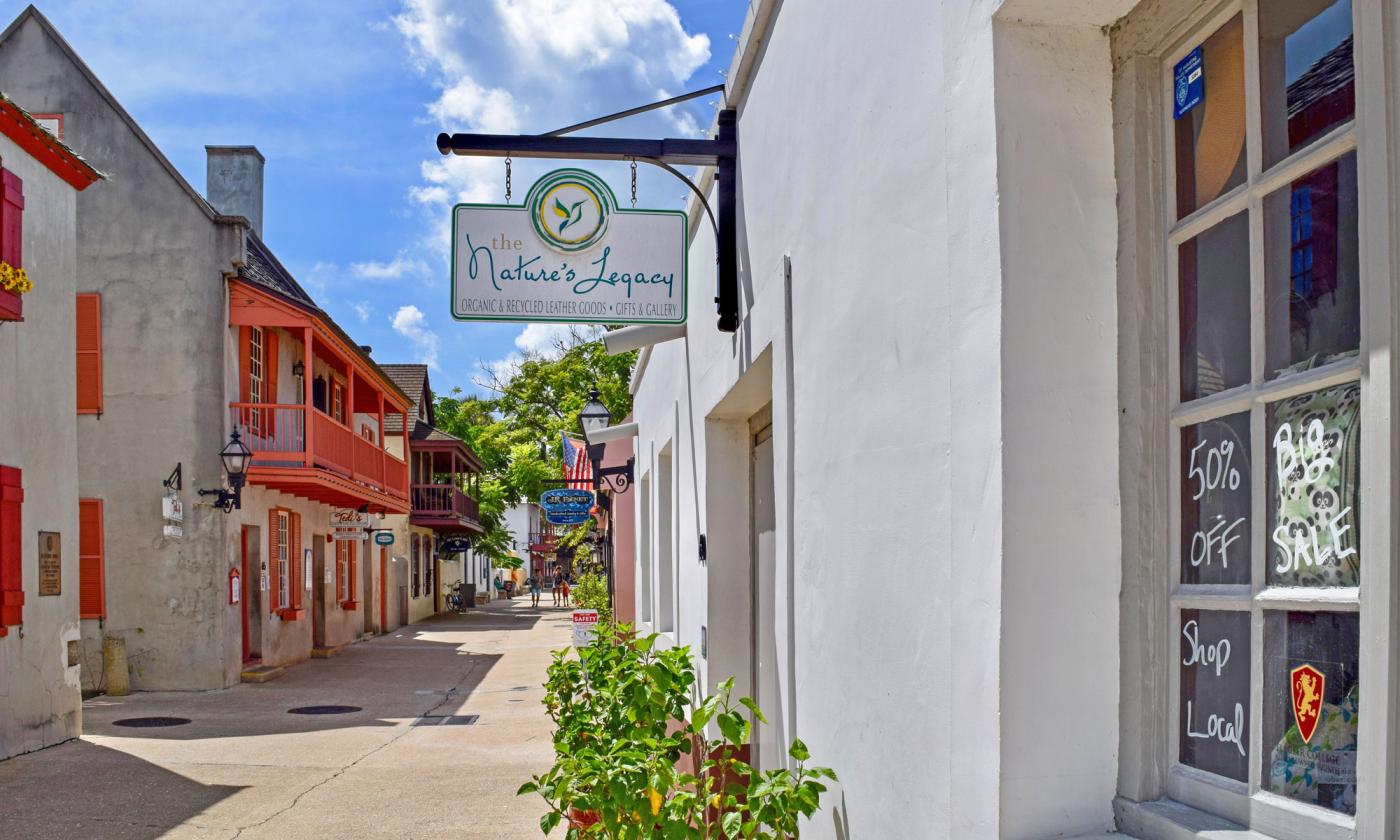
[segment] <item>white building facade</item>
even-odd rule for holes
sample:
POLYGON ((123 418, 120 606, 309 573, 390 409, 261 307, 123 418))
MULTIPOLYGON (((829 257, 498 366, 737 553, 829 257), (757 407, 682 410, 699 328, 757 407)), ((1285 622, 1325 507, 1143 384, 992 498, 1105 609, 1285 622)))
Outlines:
POLYGON ((760 767, 780 766, 793 736, 842 776, 803 837, 1044 838, 1119 832, 1132 836, 1400 839, 1400 678, 1395 550, 1397 472, 1394 385, 1397 140, 1397 0, 993 2, 798 4, 754 0, 728 79, 727 106, 738 109, 741 327, 721 334, 710 320, 715 239, 693 206, 688 336, 644 350, 635 369, 637 622, 694 652, 706 686, 730 676, 769 716, 753 745, 760 767))

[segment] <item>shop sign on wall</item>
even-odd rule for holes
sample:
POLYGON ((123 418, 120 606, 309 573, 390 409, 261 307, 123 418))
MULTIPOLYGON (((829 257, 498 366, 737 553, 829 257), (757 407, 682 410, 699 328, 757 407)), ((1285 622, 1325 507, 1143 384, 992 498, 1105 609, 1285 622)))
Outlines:
POLYGON ((177 539, 183 537, 183 504, 179 497, 173 493, 162 498, 162 513, 164 521, 163 530, 163 536, 177 539))
POLYGON ((61 536, 58 532, 39 531, 39 596, 54 596, 61 595, 61 536))
POLYGON ((572 643, 574 647, 584 647, 590 644, 595 637, 598 620, 598 612, 594 609, 579 609, 572 612, 572 643))
POLYGON ((587 170, 569 168, 547 173, 532 186, 523 205, 461 204, 454 206, 452 221, 452 314, 457 320, 631 324, 682 324, 686 321, 687 219, 682 211, 619 208, 611 190, 603 180, 587 170))

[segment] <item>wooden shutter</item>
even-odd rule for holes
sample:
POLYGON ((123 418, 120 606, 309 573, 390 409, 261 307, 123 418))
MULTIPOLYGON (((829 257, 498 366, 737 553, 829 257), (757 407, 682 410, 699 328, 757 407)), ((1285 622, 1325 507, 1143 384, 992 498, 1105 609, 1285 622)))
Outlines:
POLYGON ((24 200, 22 179, 9 170, 2 170, 0 174, 0 250, 0 258, 16 268, 23 267, 22 240, 24 200))
POLYGON ((76 353, 77 375, 77 414, 101 415, 103 408, 102 345, 101 326, 101 296, 95 293, 83 293, 76 296, 76 353))
POLYGON ((79 499, 79 569, 80 573, 79 600, 80 617, 84 619, 105 618, 105 587, 103 501, 99 499, 79 499))
POLYGON ((22 624, 22 608, 24 604, 24 593, 22 585, 22 563, 21 512, 23 499, 22 472, 17 468, 0 466, 0 635, 4 634, 4 626, 22 624))
POLYGON ((269 599, 270 611, 275 613, 281 608, 280 599, 280 587, 278 543, 279 510, 275 508, 269 510, 268 537, 269 599))
POLYGON ((290 605, 292 609, 298 610, 302 608, 304 584, 304 571, 301 567, 302 562, 301 525, 301 514, 293 512, 290 516, 290 544, 289 548, 291 555, 288 564, 290 579, 289 583, 290 605))
MULTIPOLYGON (((278 403, 278 334, 269 326, 263 330, 263 393, 262 402, 267 403, 278 403)), ((275 410, 265 410, 260 412, 262 420, 262 434, 266 437, 271 437, 275 431, 275 410)))

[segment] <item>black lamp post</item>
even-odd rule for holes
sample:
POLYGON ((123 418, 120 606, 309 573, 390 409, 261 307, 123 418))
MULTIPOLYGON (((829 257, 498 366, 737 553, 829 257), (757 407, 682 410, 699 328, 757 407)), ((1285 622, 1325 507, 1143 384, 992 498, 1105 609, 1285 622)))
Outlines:
POLYGON ((203 489, 198 490, 200 496, 217 496, 213 506, 223 509, 226 513, 241 507, 241 489, 245 482, 247 469, 252 459, 253 453, 246 444, 242 442, 239 432, 235 427, 229 441, 221 451, 220 456, 230 489, 207 490, 203 489))
POLYGON ((601 459, 602 451, 602 444, 593 443, 591 435, 611 425, 611 414, 600 399, 600 393, 595 386, 590 392, 588 401, 580 412, 579 419, 585 441, 588 445, 590 458, 594 461, 595 467, 601 459))

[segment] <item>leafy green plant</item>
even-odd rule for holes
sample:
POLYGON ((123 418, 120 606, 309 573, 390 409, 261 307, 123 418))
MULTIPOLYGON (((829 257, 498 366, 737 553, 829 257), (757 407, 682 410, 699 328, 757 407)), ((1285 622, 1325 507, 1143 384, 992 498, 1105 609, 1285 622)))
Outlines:
POLYGON ((586 572, 578 577, 571 591, 571 595, 577 608, 598 610, 599 626, 604 627, 611 625, 613 617, 606 576, 596 572, 586 572))
POLYGON ((522 785, 518 794, 538 793, 549 807, 539 824, 546 835, 568 818, 570 840, 589 838, 687 838, 797 838, 800 818, 816 813, 825 780, 837 777, 828 767, 808 767, 808 750, 799 739, 788 749, 795 767, 758 772, 744 760, 754 721, 767 722, 750 697, 733 698, 733 677, 720 684, 714 694, 694 703, 695 672, 689 648, 656 649, 657 634, 638 639, 624 624, 601 629, 595 641, 574 657, 567 651, 556 651, 548 671, 545 705, 555 724, 555 762, 549 770, 522 785))

